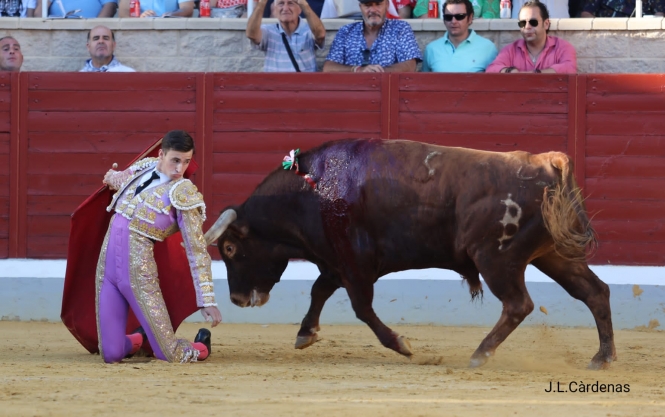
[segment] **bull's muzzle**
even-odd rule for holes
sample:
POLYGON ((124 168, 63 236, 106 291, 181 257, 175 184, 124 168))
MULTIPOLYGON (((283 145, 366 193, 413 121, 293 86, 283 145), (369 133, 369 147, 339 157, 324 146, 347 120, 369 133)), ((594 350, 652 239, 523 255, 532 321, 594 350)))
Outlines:
POLYGON ((236 305, 240 307, 259 307, 267 303, 270 297, 271 296, 267 293, 258 292, 255 288, 250 293, 246 294, 232 293, 230 296, 232 302, 236 305))

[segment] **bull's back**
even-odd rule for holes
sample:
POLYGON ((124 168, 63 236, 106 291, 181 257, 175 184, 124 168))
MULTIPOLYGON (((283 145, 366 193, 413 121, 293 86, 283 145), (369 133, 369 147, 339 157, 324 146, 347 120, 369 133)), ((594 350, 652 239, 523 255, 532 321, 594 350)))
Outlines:
POLYGON ((497 242, 502 233, 502 220, 510 204, 522 205, 529 216, 538 215, 539 205, 534 203, 541 197, 544 185, 556 180, 556 176, 537 156, 522 152, 498 153, 396 140, 398 141, 350 141, 328 150, 326 169, 319 188, 322 198, 337 202, 337 210, 342 200, 349 217, 349 238, 356 249, 375 253, 388 270, 398 270, 402 268, 449 267, 458 262, 467 242, 489 238, 497 242))

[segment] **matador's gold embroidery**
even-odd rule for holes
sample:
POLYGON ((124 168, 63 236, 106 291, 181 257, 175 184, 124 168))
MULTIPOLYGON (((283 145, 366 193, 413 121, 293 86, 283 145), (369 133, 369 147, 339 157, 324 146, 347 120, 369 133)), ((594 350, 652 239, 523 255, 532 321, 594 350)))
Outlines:
POLYGON ((181 231, 183 241, 190 263, 194 285, 200 288, 201 292, 197 291, 197 304, 204 307, 216 305, 213 289, 213 285, 211 267, 211 262, 204 236, 202 232, 203 217, 198 210, 184 210, 180 212, 182 226, 181 231))
POLYGON ((164 302, 159 284, 157 265, 154 258, 153 243, 145 237, 130 233, 129 240, 129 249, 132 254, 130 258, 130 281, 133 294, 139 305, 143 315, 150 323, 150 328, 158 330, 153 332, 160 349, 169 362, 179 362, 196 361, 199 351, 193 348, 191 344, 186 340, 176 338, 171 323, 166 306, 164 302))

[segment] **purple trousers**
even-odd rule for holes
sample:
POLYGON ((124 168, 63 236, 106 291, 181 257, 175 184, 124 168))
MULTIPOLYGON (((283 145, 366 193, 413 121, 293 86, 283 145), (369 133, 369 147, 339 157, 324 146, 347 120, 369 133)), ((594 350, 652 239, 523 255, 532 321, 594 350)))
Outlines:
POLYGON ((154 259, 152 240, 129 229, 129 220, 117 214, 112 219, 100 253, 96 277, 97 295, 96 299, 98 335, 100 352, 105 362, 112 363, 119 362, 129 354, 133 345, 125 334, 129 307, 133 311, 144 330, 156 357, 170 362, 182 362, 195 361, 199 353, 188 341, 176 338, 168 314, 159 285, 157 266, 154 259))

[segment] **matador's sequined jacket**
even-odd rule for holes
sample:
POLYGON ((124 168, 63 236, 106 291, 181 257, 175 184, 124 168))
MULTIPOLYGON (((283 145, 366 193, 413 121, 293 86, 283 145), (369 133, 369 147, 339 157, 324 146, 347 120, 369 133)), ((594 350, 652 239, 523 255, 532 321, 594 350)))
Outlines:
POLYGON ((119 171, 113 175, 108 184, 113 189, 117 190, 107 211, 115 210, 117 214, 121 215, 130 221, 129 226, 130 230, 155 241, 161 241, 180 230, 194 283, 198 307, 216 306, 212 280, 211 263, 201 226, 205 220, 205 205, 202 195, 191 181, 183 178, 143 190, 139 195, 134 195, 140 181, 136 179, 157 165, 158 158, 145 158, 135 163, 125 171, 119 171))

